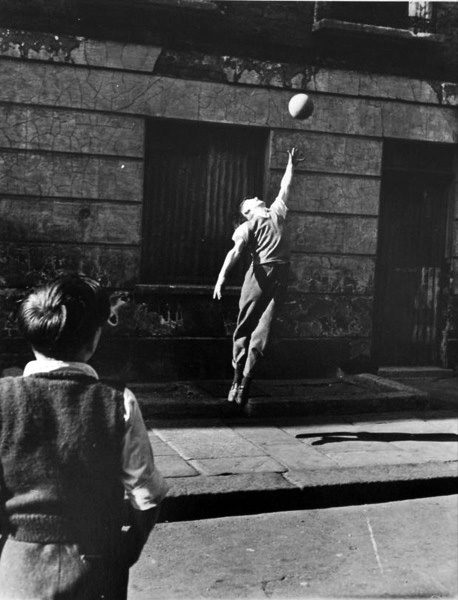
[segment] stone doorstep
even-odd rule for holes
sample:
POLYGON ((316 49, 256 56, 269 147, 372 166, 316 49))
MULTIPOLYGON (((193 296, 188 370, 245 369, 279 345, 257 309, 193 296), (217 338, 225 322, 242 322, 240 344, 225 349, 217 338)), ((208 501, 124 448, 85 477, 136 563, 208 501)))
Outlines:
POLYGON ((319 414, 392 411, 414 409, 437 408, 440 404, 440 400, 433 400, 427 392, 386 378, 369 374, 352 375, 341 379, 353 391, 349 394, 338 393, 330 389, 328 395, 324 390, 328 381, 330 387, 339 380, 259 380, 253 396, 243 411, 236 405, 226 402, 221 390, 228 390, 231 382, 217 382, 216 390, 218 395, 213 395, 208 391, 214 382, 174 382, 155 384, 128 384, 137 396, 145 417, 204 418, 247 416, 312 415, 319 414), (294 395, 281 395, 281 388, 294 389, 294 395), (269 385, 275 387, 279 392, 274 395, 269 394, 269 385))
POLYGON ((416 380, 414 379, 436 378, 445 379, 452 378, 455 370, 432 366, 412 367, 392 367, 388 366, 379 368, 378 375, 384 378, 393 379, 409 379, 416 380))
MULTIPOLYGON (((332 385, 342 383, 352 387, 360 388, 362 394, 367 390, 374 392, 397 391, 421 394, 422 392, 415 388, 381 376, 368 373, 364 373, 356 375, 345 375, 341 377, 328 379, 283 379, 268 380, 262 379, 253 381, 252 392, 254 396, 270 396, 268 387, 281 388, 303 388, 301 395, 307 396, 318 388, 332 387, 332 385)), ((189 400, 195 398, 203 399, 220 398, 225 396, 231 384, 230 380, 201 380, 194 381, 140 382, 128 382, 128 387, 136 393, 143 395, 148 394, 155 398, 181 398, 185 397, 189 400)), ((288 394, 278 394, 284 396, 288 394)))

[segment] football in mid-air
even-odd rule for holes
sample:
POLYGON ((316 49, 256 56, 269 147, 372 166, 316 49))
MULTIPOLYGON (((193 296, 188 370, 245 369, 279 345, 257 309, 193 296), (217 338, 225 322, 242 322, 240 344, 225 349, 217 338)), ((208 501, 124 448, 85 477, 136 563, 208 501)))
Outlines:
POLYGON ((300 93, 293 96, 290 100, 288 106, 289 113, 294 119, 304 120, 308 118, 312 115, 314 109, 314 105, 312 99, 306 93, 300 93))

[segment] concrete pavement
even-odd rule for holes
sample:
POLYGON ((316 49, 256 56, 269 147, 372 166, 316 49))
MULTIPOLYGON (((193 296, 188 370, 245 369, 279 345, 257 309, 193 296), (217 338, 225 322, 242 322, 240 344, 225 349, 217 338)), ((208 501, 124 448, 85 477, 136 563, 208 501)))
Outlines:
POLYGON ((139 561, 131 571, 129 600, 177 600, 254 598, 456 598, 458 594, 457 568, 458 500, 456 495, 388 503, 313 510, 293 511, 187 522, 163 523, 156 526, 139 561))
POLYGON ((456 493, 458 477, 458 379, 450 378, 439 386, 443 392, 435 394, 391 380, 367 375, 326 381, 258 381, 253 398, 244 412, 223 399, 230 382, 175 382, 147 388, 132 386, 143 408, 158 466, 169 481, 171 491, 163 506, 162 520, 173 521, 284 510, 338 506, 456 493))

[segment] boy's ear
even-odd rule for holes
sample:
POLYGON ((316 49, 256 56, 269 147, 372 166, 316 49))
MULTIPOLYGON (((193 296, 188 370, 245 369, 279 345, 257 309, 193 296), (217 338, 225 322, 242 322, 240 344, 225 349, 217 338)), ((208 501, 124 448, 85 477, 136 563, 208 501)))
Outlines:
POLYGON ((95 352, 97 348, 101 336, 102 328, 103 327, 99 327, 94 334, 94 335, 81 350, 76 360, 83 362, 85 362, 89 360, 95 352))
POLYGON ((95 333, 92 341, 93 349, 94 352, 98 345, 98 343, 99 343, 102 331, 102 327, 99 327, 95 333))

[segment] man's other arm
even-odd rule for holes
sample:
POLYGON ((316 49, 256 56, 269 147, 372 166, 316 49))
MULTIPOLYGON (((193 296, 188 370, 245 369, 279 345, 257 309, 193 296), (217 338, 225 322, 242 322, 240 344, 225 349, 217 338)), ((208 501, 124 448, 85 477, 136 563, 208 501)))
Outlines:
POLYGON ((213 296, 214 299, 221 299, 223 287, 228 273, 238 261, 242 254, 243 249, 246 245, 246 241, 241 238, 237 238, 234 242, 234 246, 227 254, 224 261, 215 286, 213 296))

